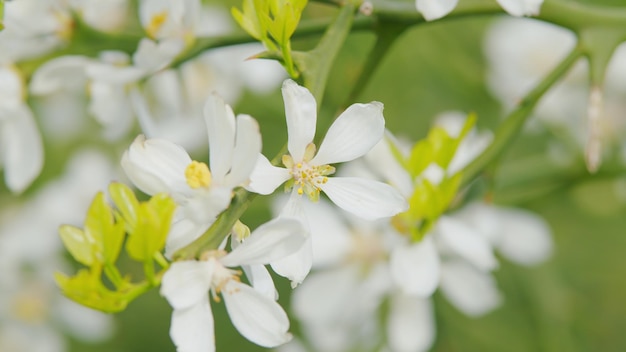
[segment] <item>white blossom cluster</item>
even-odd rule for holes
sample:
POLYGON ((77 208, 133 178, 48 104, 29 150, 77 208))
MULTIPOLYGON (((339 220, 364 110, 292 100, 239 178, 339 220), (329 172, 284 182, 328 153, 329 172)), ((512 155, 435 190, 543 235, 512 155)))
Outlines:
MULTIPOLYGON (((456 307, 467 316, 476 317, 486 314, 501 304, 502 297, 491 273, 498 268, 497 252, 507 259, 521 265, 534 265, 545 261, 552 253, 552 240, 549 226, 537 215, 520 209, 501 207, 474 201, 449 215, 442 216, 434 229, 419 242, 410 242, 391 220, 364 221, 344 212, 339 212, 327 203, 307 205, 307 220, 311 225, 314 273, 293 293, 293 311, 303 324, 304 332, 313 351, 383 350, 398 351, 428 351, 435 340, 436 324, 431 296, 438 290, 456 307), (387 314, 383 319, 385 326, 380 326, 380 314, 387 314)), ((398 187, 406 197, 410 196, 413 181, 392 154, 384 139, 371 152, 353 165, 346 165, 346 173, 382 177, 398 187)), ((459 169, 469 162, 489 144, 492 136, 474 132, 465 138, 447 171, 459 169)), ((463 114, 453 112, 440 115, 437 121, 452 134, 459 131, 463 123, 463 114)), ((441 172, 435 164, 420 176, 436 182, 441 172)), ((303 345, 294 342, 283 349, 306 350, 303 345)))
MULTIPOLYGON (((397 140, 385 127, 382 102, 353 103, 338 116, 322 139, 316 139, 318 105, 312 93, 270 66, 234 65, 259 49, 247 47, 216 50, 185 62, 175 61, 197 38, 223 34, 231 30, 222 9, 206 7, 201 0, 139 0, 137 17, 145 35, 132 52, 104 50, 94 55, 57 56, 42 63, 27 81, 16 64, 42 57, 69 44, 75 21, 101 32, 120 35, 132 16, 126 0, 22 0, 5 3, 5 30, 0 33, 0 161, 9 191, 23 193, 40 174, 45 160, 41 129, 53 140, 77 139, 85 123, 80 117, 85 111, 101 125, 104 141, 117 141, 141 131, 121 156, 121 167, 134 186, 148 195, 167 193, 178 205, 165 246, 165 256, 172 261, 162 278, 160 292, 173 308, 170 335, 179 352, 215 351, 213 305, 223 301, 233 325, 247 340, 271 349, 292 341, 288 315, 278 302, 278 295, 268 265, 274 273, 289 280, 294 291, 292 311, 302 324, 303 337, 315 351, 379 350, 426 351, 432 346, 437 331, 431 298, 438 290, 461 311, 470 316, 481 316, 498 306, 502 299, 492 274, 498 267, 497 253, 521 266, 544 262, 553 249, 549 229, 543 220, 526 211, 473 202, 439 218, 434 228, 418 241, 409 239, 396 225, 393 217, 408 210, 415 182, 394 156, 387 142, 397 140), (282 185, 289 194, 276 210, 274 218, 251 231, 238 220, 219 245, 192 258, 179 259, 178 254, 206 234, 231 207, 238 190, 261 195, 273 194, 282 185), (261 125, 251 115, 235 114, 226 101, 235 102, 245 90, 263 91, 275 88, 281 81, 288 137, 285 154, 272 161, 262 153, 261 125), (191 155, 208 143, 209 162, 193 160, 191 155), (29 99, 34 99, 45 116, 38 127, 29 99)), ((65 176, 40 188, 18 209, 3 209, 0 230, 0 351, 60 352, 66 349, 63 333, 94 342, 109 337, 114 330, 110 318, 76 306, 52 288, 52 270, 66 265, 58 238, 49 236, 61 222, 78 224, 92 194, 117 175, 105 156, 95 152, 76 156, 65 176)), ((431 165, 419 176, 436 185, 444 173, 456 174, 490 144, 490 138, 473 131, 463 140, 447 170, 431 165)), ((456 7, 456 1, 417 1, 417 7, 427 20, 440 18, 456 7)), ((500 1, 500 5, 514 16, 531 15, 538 11, 542 1, 500 1)), ((462 123, 455 115, 438 120, 451 136, 459 135, 462 123)), ((283 348, 302 348, 295 339, 283 348)))

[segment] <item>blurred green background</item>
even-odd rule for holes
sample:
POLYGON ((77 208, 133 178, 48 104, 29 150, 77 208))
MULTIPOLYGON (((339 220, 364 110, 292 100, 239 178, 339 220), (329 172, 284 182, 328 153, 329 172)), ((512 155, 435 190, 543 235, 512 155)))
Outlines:
MULTIPOLYGON (((555 253, 548 262, 532 269, 512 265, 503 260, 495 276, 506 300, 501 307, 479 319, 471 319, 459 312, 437 293, 436 297, 437 339, 432 351, 626 351, 626 303, 626 279, 622 271, 626 266, 626 203, 616 191, 617 179, 583 176, 567 182, 556 178, 556 186, 547 188, 532 182, 514 190, 503 188, 495 196, 509 204, 527 208, 543 216, 551 226, 555 241, 555 253)), ((384 103, 387 126, 393 133, 415 139, 425 136, 433 117, 444 110, 476 111, 479 129, 493 129, 502 117, 501 106, 489 93, 485 85, 486 66, 481 43, 491 18, 476 18, 424 25, 409 30, 399 39, 372 78, 358 100, 362 102, 376 100, 384 103)), ((72 341, 73 352, 159 352, 175 351, 168 334, 171 309, 165 300, 153 291, 131 304, 126 311, 115 316, 118 325, 115 336, 110 342, 95 346, 72 341)), ((332 72, 318 126, 318 140, 342 106, 373 44, 374 36, 366 31, 351 34, 332 72)), ((266 96, 256 96, 248 91, 234 108, 237 112, 250 114, 259 120, 264 140, 264 154, 272 156, 279 150, 287 138, 282 99, 278 90, 266 96)), ((222 304, 213 304, 215 314, 217 351, 260 351, 265 350, 248 342, 232 327, 222 304)), ((545 148, 551 135, 545 134, 520 137, 501 162, 501 169, 531 158, 545 159, 545 148)), ((270 218, 264 199, 258 199, 243 220, 252 227, 270 218)), ((290 290, 285 279, 277 278, 283 307, 289 307, 290 290)), ((306 15, 333 14, 333 9, 312 3, 306 15)), ((59 158, 58 163, 48 159, 47 165, 62 164, 62 149, 75 146, 50 146, 50 154, 59 158)), ((294 42, 296 48, 309 48, 316 38, 294 42)), ((622 0, 605 0, 606 5, 624 5, 622 0)), ((298 323, 292 319, 293 330, 297 335, 298 323)), ((60 172, 60 167, 46 170, 50 173, 60 172)), ((496 186, 501 181, 496 171, 496 186)))

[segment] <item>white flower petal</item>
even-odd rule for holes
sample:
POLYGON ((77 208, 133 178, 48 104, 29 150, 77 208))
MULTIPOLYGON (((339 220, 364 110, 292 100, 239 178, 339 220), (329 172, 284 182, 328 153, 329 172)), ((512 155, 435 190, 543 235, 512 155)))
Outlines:
POLYGON ((421 299, 400 294, 394 296, 391 300, 391 307, 389 315, 389 321, 387 325, 387 333, 390 346, 393 351, 404 352, 419 352, 429 350, 434 341, 436 328, 431 300, 425 299, 421 299))
POLYGON ((240 245, 227 255, 219 260, 223 265, 231 267, 244 265, 259 264, 266 264, 286 257, 298 251, 303 245, 306 239, 306 231, 300 221, 292 218, 278 218, 264 224, 259 227, 240 245))
POLYGON ((211 308, 208 299, 203 299, 194 306, 186 309, 175 309, 172 314, 170 333, 171 338, 177 348, 177 351, 192 352, 215 352, 215 347, 214 324, 211 308))
POLYGON ((258 264, 253 265, 246 265, 242 266, 242 270, 243 269, 251 285, 255 290, 264 295, 270 299, 277 300, 278 298, 278 292, 275 287, 273 280, 269 272, 265 266, 258 264))
POLYGON ((46 62, 38 68, 33 75, 30 82, 30 89, 31 93, 38 95, 50 94, 64 88, 75 89, 80 87, 86 84, 86 76, 84 71, 90 59, 84 56, 64 56, 53 59, 46 62))
POLYGON ((41 138, 33 117, 32 113, 26 105, 19 105, 14 108, 5 110, 0 108, 0 153, 0 165, 4 165, 5 181, 7 186, 12 192, 19 193, 28 187, 39 174, 43 166, 43 148, 41 138))
POLYGON ((142 131, 146 137, 151 138, 156 138, 160 137, 158 132, 159 130, 152 114, 150 111, 147 100, 136 86, 131 88, 129 92, 129 100, 136 115, 140 126, 142 131))
POLYGON ((431 21, 443 17, 452 11, 456 6, 459 0, 416 0, 416 7, 418 11, 422 14, 427 21, 431 21))
POLYGON ((454 214, 454 218, 461 220, 465 223, 476 229, 479 234, 487 239, 491 243, 495 245, 500 239, 502 235, 502 218, 501 218, 497 207, 480 202, 474 202, 464 206, 461 210, 460 210, 454 214))
MULTIPOLYGON (((165 249, 165 256, 171 259, 175 252, 189 244, 202 235, 210 225, 202 226, 199 225, 190 219, 183 217, 177 221, 173 222, 169 233, 167 237, 165 249)), ((182 211, 182 208, 178 208, 178 211, 182 211)))
POLYGON ((139 45, 136 51, 133 55, 133 61, 135 66, 147 72, 154 72, 164 68, 184 49, 184 43, 182 39, 174 38, 161 40, 157 43, 144 37, 139 43, 139 45))
POLYGON ((124 154, 121 163, 123 168, 127 175, 131 180, 139 189, 148 194, 153 195, 160 192, 175 193, 184 193, 190 190, 186 182, 185 175, 185 170, 191 162, 191 158, 183 148, 166 140, 158 139, 148 139, 147 141, 143 135, 139 135, 124 154))
POLYGON ((199 225, 209 225, 215 221, 216 217, 230 205, 232 194, 232 190, 229 188, 214 186, 208 190, 202 189, 196 191, 191 196, 187 198, 183 206, 183 210, 185 215, 199 225))
POLYGON ((12 66, 6 65, 0 65, 0 96, 2 99, 0 102, 0 106, 5 106, 9 105, 13 107, 23 103, 23 88, 24 84, 20 72, 12 66))
POLYGON ((162 280, 160 292, 168 301, 174 310, 189 309, 195 306, 202 301, 207 301, 207 297, 211 282, 215 261, 179 261, 173 263, 164 275, 162 280))
POLYGON ((310 270, 312 265, 312 248, 311 239, 309 235, 302 247, 296 252, 284 258, 274 261, 270 263, 272 268, 277 274, 290 280, 292 288, 294 288, 304 281, 310 270))
POLYGON ((407 202, 397 190, 386 184, 372 180, 350 177, 329 177, 327 182, 321 186, 322 189, 331 200, 338 206, 345 210, 365 219, 372 220, 392 216, 404 211, 408 208, 407 202))
POLYGON ((111 63, 91 62, 86 67, 86 76, 94 81, 92 82, 98 82, 110 84, 122 87, 128 84, 133 83, 138 81, 148 73, 145 70, 134 66, 119 66, 111 63))
POLYGON ((304 211, 311 234, 313 250, 313 265, 317 268, 337 265, 341 263, 352 249, 353 241, 352 234, 348 226, 341 218, 338 209, 323 199, 315 203, 304 200, 300 203, 304 207, 304 211))
POLYGON ((316 165, 322 165, 350 161, 366 154, 374 146, 380 141, 383 136, 385 123, 383 115, 383 104, 379 102, 373 102, 366 104, 353 104, 340 115, 330 127, 315 157, 311 160, 311 164, 316 165))
POLYGON ((492 248, 487 239, 462 222, 449 216, 442 216, 437 223, 437 232, 440 238, 444 241, 445 245, 477 267, 482 270, 492 270, 498 267, 498 262, 494 255, 492 248))
POLYGON ((413 181, 410 175, 400 164, 393 154, 391 150, 390 144, 398 144, 394 136, 388 131, 386 131, 384 138, 379 142, 366 154, 365 159, 372 169, 379 173, 383 180, 395 187, 407 198, 411 196, 413 192, 413 181))
POLYGON ((261 136, 258 124, 255 119, 248 115, 238 115, 237 120, 237 132, 232 162, 232 166, 225 182, 227 186, 234 187, 239 186, 245 183, 249 180, 251 174, 255 167, 258 157, 261 152, 261 136))
POLYGON ((209 138, 210 168, 214 178, 218 182, 222 182, 231 167, 235 142, 236 125, 234 114, 230 106, 225 103, 220 96, 213 94, 209 96, 204 108, 204 116, 207 128, 209 138))
POLYGON ((288 79, 283 82, 282 91, 284 102, 287 126, 288 130, 288 150, 294 161, 298 162, 302 160, 307 145, 312 142, 316 131, 317 113, 317 108, 315 99, 311 93, 304 87, 300 86, 292 80, 288 79))
POLYGON ((233 280, 230 280, 222 293, 228 313, 233 324, 244 337, 258 345, 265 347, 274 347, 290 341, 292 337, 289 331, 289 321, 286 314, 280 305, 272 299, 269 299, 249 286, 233 280))
POLYGON ((533 265, 544 261, 551 255, 553 247, 550 228, 546 222, 540 217, 530 212, 519 209, 514 209, 498 208, 497 212, 502 222, 502 233, 497 245, 500 252, 509 259, 519 264, 526 265, 533 265))
POLYGON ((261 154, 259 155, 254 168, 250 176, 250 183, 245 188, 252 192, 265 195, 272 193, 279 186, 286 181, 291 178, 290 172, 287 169, 273 166, 267 158, 261 154))
POLYGON ((292 303, 293 311, 301 321, 318 325, 336 325, 336 321, 340 321, 348 305, 355 302, 353 295, 359 286, 357 280, 359 276, 359 272, 355 266, 340 266, 317 272, 313 274, 297 289, 293 292, 292 303), (341 317, 337 312, 342 312, 341 317))
POLYGON ((465 314, 469 316, 476 317, 484 314, 494 309, 500 304, 502 299, 492 276, 488 273, 477 270, 467 263, 458 260, 444 263, 442 266, 442 274, 440 286, 443 293, 449 301, 465 314))
POLYGON ((95 119, 105 127, 105 137, 111 140, 115 140, 126 134, 132 126, 133 122, 133 113, 130 98, 126 92, 125 87, 119 85, 102 82, 97 82, 93 81, 90 87, 91 97, 88 108, 89 112, 95 117, 95 119))
POLYGON ((405 294, 414 295, 421 297, 428 297, 433 294, 439 284, 440 270, 440 262, 437 250, 430 236, 426 236, 421 242, 396 248, 391 254, 390 263, 391 273, 397 285, 401 287, 405 294))
POLYGON ((497 0, 501 7, 511 15, 520 17, 521 16, 531 16, 540 14, 540 10, 543 0, 497 0))

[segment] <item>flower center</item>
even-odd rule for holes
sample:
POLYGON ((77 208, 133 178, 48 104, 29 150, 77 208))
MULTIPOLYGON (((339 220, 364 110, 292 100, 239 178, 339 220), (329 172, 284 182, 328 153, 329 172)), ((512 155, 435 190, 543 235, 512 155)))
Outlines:
POLYGON ((201 162, 193 161, 185 168, 185 175, 186 181, 189 186, 194 189, 201 188, 201 187, 208 188, 211 184, 212 177, 207 164, 201 162))
POLYGON ((150 21, 146 28, 146 31, 148 35, 152 38, 156 38, 158 32, 167 19, 168 14, 167 11, 163 11, 156 14, 152 16, 150 21))
POLYGON ((23 292, 15 297, 11 305, 11 310, 14 317, 24 322, 33 324, 40 323, 45 320, 48 314, 48 308, 44 298, 41 293, 37 288, 33 287, 27 292, 23 292))
POLYGON ((213 262, 214 267, 211 282, 211 289, 212 297, 215 302, 220 302, 221 300, 218 295, 227 288, 228 283, 232 280, 239 282, 243 271, 230 269, 221 264, 219 259, 227 254, 227 252, 223 250, 213 250, 204 253, 199 259, 213 262))
POLYGON ((309 162, 313 157, 315 153, 315 145, 311 142, 307 147, 302 161, 296 163, 290 155, 284 155, 282 161, 286 168, 288 168, 292 177, 292 181, 285 186, 289 189, 296 186, 298 194, 301 195, 305 194, 313 201, 318 201, 321 189, 321 185, 325 184, 328 180, 327 176, 332 174, 335 172, 335 168, 329 165, 311 165, 309 162))

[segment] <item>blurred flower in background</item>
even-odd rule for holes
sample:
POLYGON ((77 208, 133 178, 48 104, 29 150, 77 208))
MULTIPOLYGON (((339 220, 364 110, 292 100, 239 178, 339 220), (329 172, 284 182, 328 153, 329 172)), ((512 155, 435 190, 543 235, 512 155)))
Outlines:
POLYGON ((0 216, 0 266, 3 272, 0 278, 0 346, 2 351, 21 352, 34 351, 48 352, 67 351, 65 333, 79 340, 97 342, 110 338, 114 330, 112 317, 79 305, 64 297, 53 280, 55 271, 70 265, 66 260, 58 230, 61 224, 79 225, 94 193, 105 188, 117 173, 117 169, 105 155, 94 150, 83 150, 71 158, 63 175, 47 183, 40 189, 21 203, 3 207, 0 216))

